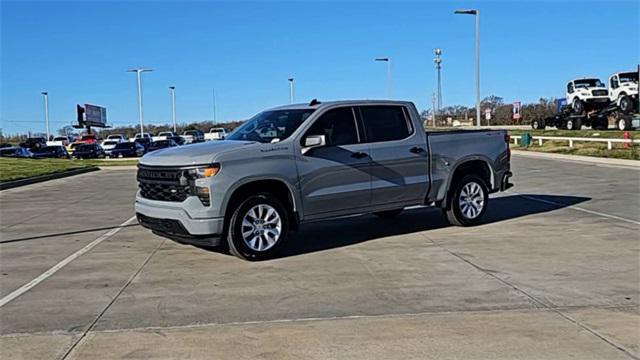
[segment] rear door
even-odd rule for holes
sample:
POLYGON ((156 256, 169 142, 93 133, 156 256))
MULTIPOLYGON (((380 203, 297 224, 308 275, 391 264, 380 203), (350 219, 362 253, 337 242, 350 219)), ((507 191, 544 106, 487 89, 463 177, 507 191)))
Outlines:
POLYGON ((306 136, 315 135, 324 135, 326 140, 326 146, 310 149, 297 157, 296 165, 298 169, 299 183, 305 218, 319 218, 349 213, 353 212, 357 209, 366 208, 370 205, 370 186, 371 178, 369 173, 370 161, 368 152, 369 145, 361 143, 354 109, 349 106, 329 109, 313 122, 301 138, 302 145, 306 136))
POLYGON ((400 105, 370 105, 358 107, 364 128, 365 138, 370 148, 372 184, 372 198, 371 202, 373 206, 413 204, 422 202, 428 190, 428 156, 426 143, 422 135, 423 129, 416 129, 411 121, 407 107, 400 105))

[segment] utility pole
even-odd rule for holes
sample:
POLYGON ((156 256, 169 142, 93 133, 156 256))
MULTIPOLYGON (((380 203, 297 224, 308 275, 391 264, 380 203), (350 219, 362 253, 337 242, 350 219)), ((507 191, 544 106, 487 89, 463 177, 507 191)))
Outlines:
POLYGON ((143 117, 143 111, 142 94, 141 73, 146 72, 150 72, 153 70, 149 69, 139 68, 135 68, 133 69, 129 69, 128 72, 135 72, 137 76, 137 89, 138 103, 138 107, 140 127, 140 134, 141 138, 144 138, 143 117))
POLYGON ((295 78, 291 77, 289 79, 288 77, 289 86, 289 90, 290 104, 293 104, 294 102, 294 79, 295 78))
POLYGON ((214 124, 217 124, 217 114, 216 103, 216 99, 215 88, 213 88, 212 91, 212 95, 213 113, 213 120, 214 124))
POLYGON ((392 98, 392 86, 391 65, 391 60, 388 56, 384 58, 376 58, 375 61, 386 62, 387 64, 387 72, 386 76, 387 84, 387 98, 390 99, 392 98))
POLYGON ((476 77, 476 110, 477 126, 481 126, 480 117, 480 57, 480 49, 479 16, 479 10, 475 9, 470 9, 466 10, 455 10, 454 13, 459 14, 475 15, 475 47, 476 77))
POLYGON ((439 57, 442 53, 441 49, 437 48, 434 51, 435 59, 434 57, 434 62, 436 69, 437 87, 436 94, 436 113, 440 114, 442 107, 442 101, 441 78, 441 67, 442 59, 439 57))
POLYGON ((45 121, 46 135, 46 141, 50 141, 49 117, 49 113, 48 96, 48 92, 41 92, 42 96, 43 94, 44 102, 45 121))
POLYGON ((172 103, 172 114, 173 128, 175 134, 177 132, 176 119, 176 110, 175 91, 175 86, 169 86, 170 91, 171 95, 172 103))

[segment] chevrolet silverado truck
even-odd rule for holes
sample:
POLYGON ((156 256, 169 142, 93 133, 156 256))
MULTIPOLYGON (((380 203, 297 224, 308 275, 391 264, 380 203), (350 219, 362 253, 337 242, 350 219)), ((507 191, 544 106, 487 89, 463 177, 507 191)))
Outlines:
POLYGON ((137 177, 139 187, 134 205, 139 223, 156 234, 184 243, 227 247, 232 254, 247 260, 260 260, 272 257, 285 245, 289 233, 306 222, 357 214, 372 213, 382 218, 394 218, 406 207, 420 205, 440 207, 450 223, 463 226, 480 224, 487 209, 489 194, 509 188, 510 168, 509 138, 505 130, 469 130, 425 132, 418 112, 412 103, 397 101, 354 101, 320 102, 315 99, 309 103, 278 107, 259 113, 239 127, 223 140, 161 150, 146 155, 139 161, 137 177))

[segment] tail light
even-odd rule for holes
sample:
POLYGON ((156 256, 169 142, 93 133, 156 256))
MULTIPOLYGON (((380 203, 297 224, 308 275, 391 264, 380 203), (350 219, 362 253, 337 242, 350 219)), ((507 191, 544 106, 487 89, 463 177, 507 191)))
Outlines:
POLYGON ((507 159, 509 160, 511 159, 510 142, 511 138, 509 134, 505 134, 504 136, 504 140, 507 146, 507 159))

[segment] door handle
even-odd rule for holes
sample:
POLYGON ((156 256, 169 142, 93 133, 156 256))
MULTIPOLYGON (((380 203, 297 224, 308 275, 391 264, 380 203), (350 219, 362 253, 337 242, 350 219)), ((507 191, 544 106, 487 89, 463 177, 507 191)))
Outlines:
POLYGON ((419 154, 425 152, 425 149, 420 147, 414 147, 410 149, 410 152, 417 154, 419 154))
POLYGON ((351 156, 352 158, 361 159, 368 157, 368 155, 367 153, 359 152, 355 152, 351 154, 351 156))

